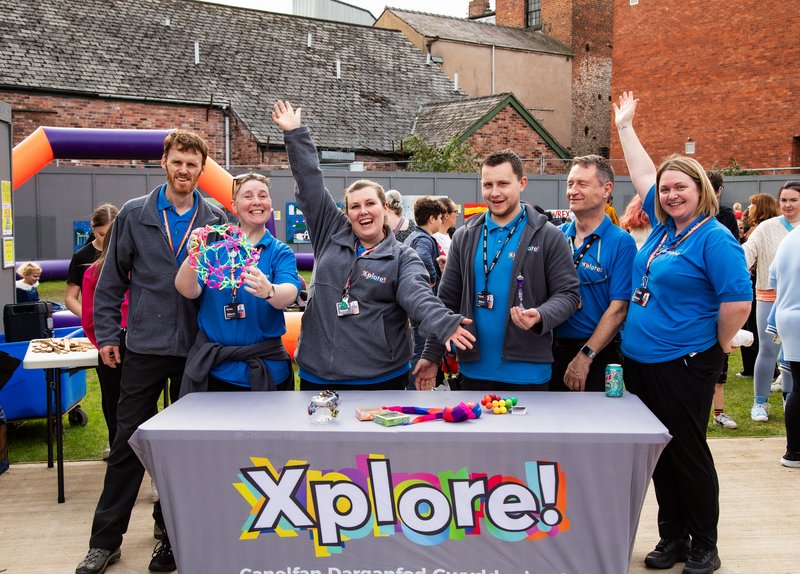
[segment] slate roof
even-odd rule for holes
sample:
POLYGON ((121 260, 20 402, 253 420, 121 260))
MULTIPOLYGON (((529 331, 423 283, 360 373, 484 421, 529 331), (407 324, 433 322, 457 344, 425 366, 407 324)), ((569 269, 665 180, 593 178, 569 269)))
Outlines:
POLYGON ((426 138, 429 144, 439 146, 447 144, 456 135, 460 141, 464 141, 489 121, 506 106, 512 106, 523 118, 562 159, 572 157, 524 107, 511 92, 494 95, 433 103, 424 105, 419 112, 412 133, 426 138))
POLYGON ((465 19, 390 8, 386 8, 423 36, 476 44, 489 45, 526 51, 540 52, 572 56, 572 49, 555 39, 535 30, 514 28, 465 19))
POLYGON ((282 133, 271 123, 272 102, 281 97, 303 107, 305 120, 313 130, 320 147, 391 152, 411 130, 416 112, 422 104, 457 97, 464 92, 454 92, 452 82, 436 65, 426 65, 424 56, 400 32, 186 0, 0 0, 0 87, 57 91, 111 97, 209 103, 229 102, 260 142, 282 143, 282 133), (195 40, 200 42, 201 64, 195 65, 195 40), (336 58, 341 60, 342 80, 336 80, 336 58), (307 48, 309 32, 313 43, 307 48))

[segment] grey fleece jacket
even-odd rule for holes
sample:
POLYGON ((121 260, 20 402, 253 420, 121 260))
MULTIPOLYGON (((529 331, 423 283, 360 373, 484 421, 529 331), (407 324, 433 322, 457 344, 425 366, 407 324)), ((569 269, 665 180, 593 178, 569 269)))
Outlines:
MULTIPOLYGON (((509 278, 509 304, 517 303, 517 283, 515 279, 521 272, 524 278, 523 299, 525 308, 537 308, 541 315, 541 322, 529 330, 519 329, 510 318, 510 308, 498 311, 505 313, 505 334, 502 359, 540 363, 554 362, 551 347, 553 329, 566 320, 576 311, 579 303, 579 283, 569 246, 560 230, 548 222, 545 216, 523 202, 523 206, 527 211, 527 218, 515 257, 512 274, 509 278)), ((454 235, 443 276, 439 286, 438 296, 451 309, 474 320, 473 306, 476 298, 475 291, 474 262, 477 251, 482 244, 482 232, 486 214, 469 219, 454 235)), ((436 342, 428 340, 422 357, 438 363, 445 349, 436 342)), ((475 361, 480 358, 480 341, 476 341, 473 348, 458 352, 458 360, 464 362, 475 361)), ((471 324, 468 329, 475 332, 471 324)))
POLYGON ((302 321, 302 327, 295 358, 300 368, 324 379, 337 380, 375 378, 400 369, 413 355, 408 316, 420 323, 420 330, 425 336, 446 340, 463 318, 448 310, 432 293, 425 268, 414 250, 397 241, 392 233, 370 253, 358 258, 354 249, 356 237, 347 218, 326 189, 316 150, 307 127, 303 126, 283 134, 289 160, 297 186, 296 200, 305 216, 315 256, 315 275, 302 321), (358 301, 360 312, 356 315, 337 317, 336 304, 341 301, 348 274, 351 278, 350 299, 358 301))
MULTIPOLYGON (((126 347, 136 353, 156 355, 185 357, 197 334, 197 316, 198 300, 187 300, 177 292, 174 283, 179 266, 169 244, 157 206, 159 186, 145 196, 133 199, 125 203, 114 222, 107 254, 95 293, 94 314, 98 346, 119 345, 120 322, 121 318, 120 307, 126 292, 130 290, 129 310, 126 347)), ((194 222, 194 228, 225 223, 227 218, 219 209, 210 205, 195 191, 198 212, 194 222)))

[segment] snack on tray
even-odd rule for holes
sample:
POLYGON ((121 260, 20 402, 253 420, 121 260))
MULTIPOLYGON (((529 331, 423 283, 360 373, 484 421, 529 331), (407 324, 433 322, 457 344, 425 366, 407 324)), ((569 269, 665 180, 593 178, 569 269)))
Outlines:
POLYGON ((31 350, 35 353, 47 353, 66 354, 70 352, 82 352, 94 349, 92 343, 88 341, 78 341, 67 338, 60 339, 58 338, 49 338, 47 339, 35 339, 30 342, 32 343, 31 350))

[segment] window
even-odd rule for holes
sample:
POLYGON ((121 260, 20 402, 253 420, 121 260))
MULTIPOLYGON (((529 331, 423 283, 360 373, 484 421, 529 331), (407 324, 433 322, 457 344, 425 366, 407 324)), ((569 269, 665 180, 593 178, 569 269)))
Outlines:
POLYGON ((526 10, 527 20, 527 27, 540 28, 541 26, 541 0, 527 0, 527 6, 526 10))

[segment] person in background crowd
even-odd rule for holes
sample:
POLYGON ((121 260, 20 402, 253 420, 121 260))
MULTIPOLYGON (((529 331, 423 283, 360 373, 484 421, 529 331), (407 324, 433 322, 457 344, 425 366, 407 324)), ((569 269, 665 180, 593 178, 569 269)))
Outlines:
MULTIPOLYGON (((463 390, 546 390, 552 373, 552 330, 571 316, 579 305, 578 279, 569 248, 561 232, 531 206, 520 201, 527 182, 520 158, 509 149, 487 155, 480 168, 482 195, 489 211, 472 217, 455 232, 439 289, 439 296, 450 309, 474 320, 477 342, 473 349, 458 351, 463 390)), ((434 380, 445 348, 430 339, 414 373, 426 380, 434 380)))
MULTIPOLYGON (((185 298, 201 300, 198 315, 199 330, 196 341, 188 353, 181 388, 181 396, 192 392, 213 391, 245 391, 294 390, 294 375, 290 358, 281 340, 286 331, 283 309, 296 300, 300 285, 295 255, 289 247, 272 236, 265 226, 272 213, 272 202, 269 190, 269 179, 257 173, 248 173, 233 179, 232 208, 240 220, 239 226, 253 248, 260 252, 257 265, 239 272, 244 281, 242 288, 213 289, 198 280, 198 273, 191 266, 188 259, 183 262, 175 280, 175 287, 185 298)), ((224 242, 208 246, 224 265, 229 261, 224 242)))
POLYGON ((17 273, 21 278, 15 282, 16 292, 16 303, 34 302, 39 301, 39 297, 38 288, 42 270, 40 266, 33 262, 26 262, 19 266, 17 273))
MULTIPOLYGON (((117 405, 119 400, 122 369, 121 365, 113 369, 101 361, 96 368, 101 395, 101 405, 108 432, 109 442, 103 452, 103 459, 107 460, 110 454, 110 446, 114 441, 117 429, 117 405)), ((99 278, 108 249, 109 242, 104 240, 100 257, 84 271, 81 289, 81 325, 87 338, 98 348, 94 322, 94 296, 99 278)), ((119 337, 120 341, 120 359, 124 361, 125 351, 125 342, 129 301, 127 293, 120 309, 121 316, 119 337)), ((111 233, 113 222, 113 217, 109 224, 107 236, 111 233)), ((115 219, 117 211, 115 207, 112 211, 115 219)))
MULTIPOLYGON (((223 212, 205 201, 196 188, 208 155, 208 145, 199 135, 178 128, 165 138, 161 163, 168 180, 145 196, 128 201, 117 216, 94 299, 95 327, 101 360, 112 369, 121 364, 121 304, 130 290, 130 306, 125 355, 117 414, 117 434, 112 444, 102 493, 95 512, 88 553, 76 569, 76 574, 99 574, 121 557, 120 548, 144 474, 144 468, 128 442, 134 431, 152 416, 168 379, 172 382, 169 392, 173 399, 177 399, 187 353, 197 334, 197 304, 183 298, 174 287, 175 275, 187 253, 186 244, 193 229, 227 221, 223 212)), ((154 551, 149 570, 174 571, 176 567, 170 541, 165 528, 160 504, 157 500, 153 514, 156 526, 165 533, 154 551)))
POLYGON ((645 558, 647 568, 668 569, 685 560, 684 574, 710 574, 721 566, 717 545, 719 510, 719 487, 714 461, 705 438, 714 389, 722 367, 722 354, 732 352, 731 341, 748 316, 752 295, 742 247, 715 218, 718 202, 702 166, 692 158, 671 155, 657 170, 634 131, 633 122, 638 102, 630 92, 623 92, 614 108, 616 126, 632 182, 655 229, 634 260, 631 303, 624 329, 622 349, 625 359, 625 388, 638 396, 667 428, 673 438, 663 451, 654 470, 653 481, 658 503, 659 543, 645 558))
MULTIPOLYGON (((756 267, 756 312, 759 349, 754 369, 754 401, 751 411, 751 419, 756 422, 767 422, 769 418, 769 407, 768 398, 780 347, 765 330, 767 319, 774 303, 776 294, 769 284, 769 269, 779 245, 789 232, 800 224, 800 181, 789 180, 778 192, 778 201, 781 215, 761 222, 749 235, 743 246, 747 259, 748 268, 756 267)), ((789 392, 793 385, 791 374, 784 372, 781 376, 784 391, 789 392)))
MULTIPOLYGON (((714 424, 723 428, 734 429, 738 426, 734 419, 724 412, 724 386, 727 381, 728 357, 726 353, 723 358, 723 364, 719 379, 715 387, 715 391, 712 403, 714 424)), ((731 232, 738 242, 740 238, 737 221, 732 209, 720 203, 721 195, 724 187, 722 174, 715 170, 708 170, 706 173, 714 191, 719 205, 719 211, 716 216, 717 220, 731 232)))
MULTIPOLYGON (((796 228, 784 238, 779 246, 770 268, 770 285, 776 292, 776 299, 774 305, 777 331, 783 346, 784 360, 789 362, 793 380, 800 381, 800 256, 800 230, 796 228)), ((790 468, 800 468, 800 392, 795 392, 793 388, 786 398, 785 408, 786 450, 781 460, 781 464, 790 468)))
POLYGON ((443 214, 438 230, 433 235, 439 245, 444 256, 448 254, 458 215, 458 210, 456 204, 448 197, 444 196, 437 198, 443 214))
POLYGON ((620 223, 619 218, 613 206, 613 202, 614 200, 613 195, 610 195, 607 200, 604 210, 614 225, 619 226, 620 223))
MULTIPOLYGON (((766 220, 781 215, 777 200, 772 194, 761 193, 750 196, 748 207, 739 222, 745 222, 746 228, 740 236, 740 242, 744 243, 749 236, 758 225, 766 220)), ((750 346, 740 348, 743 367, 741 372, 737 373, 736 377, 752 378, 754 374, 755 363, 759 352, 759 345, 758 326, 756 314, 756 269, 751 267, 751 279, 754 295, 753 302, 749 316, 744 328, 755 334, 754 343, 750 346)))
POLYGON ((632 236, 635 242, 638 251, 650 235, 652 228, 649 218, 642 208, 642 199, 636 194, 628 204, 620 221, 620 226, 632 236))
POLYGON ((388 208, 388 212, 387 216, 388 224, 398 242, 403 243, 408 236, 415 230, 416 226, 413 220, 404 216, 403 199, 399 191, 395 190, 390 190, 386 193, 386 197, 388 208))
POLYGON ((614 225, 603 209, 614 188, 614 173, 609 160, 597 155, 575 157, 567 179, 567 200, 576 220, 560 227, 570 246, 573 260, 580 282, 580 304, 577 312, 555 329, 553 374, 549 384, 550 391, 584 391, 601 392, 605 390, 605 367, 609 364, 621 364, 618 332, 626 317, 631 294, 630 285, 632 263, 637 250, 633 238, 621 228, 614 225))
MULTIPOLYGON (((345 192, 345 213, 339 209, 326 188, 316 149, 307 126, 302 125, 300 107, 294 109, 290 102, 278 100, 273 106, 272 119, 283 132, 290 165, 297 184, 297 201, 306 218, 315 254, 315 279, 303 319, 296 356, 302 390, 344 389, 403 390, 408 384, 412 352, 409 318, 419 322, 420 334, 460 348, 470 348, 475 337, 464 327, 472 322, 448 310, 433 293, 424 266, 413 249, 398 242, 386 223, 388 207, 384 190, 379 184, 366 180, 355 181, 345 192)), ((435 372, 432 380, 416 381, 418 389, 431 389, 435 380, 435 372)))
MULTIPOLYGON (((415 202, 414 209, 415 222, 418 228, 405 240, 405 244, 414 249, 422 261, 429 275, 431 288, 434 294, 437 293, 443 265, 439 264, 440 252, 440 247, 433 235, 440 227, 443 215, 441 203, 432 197, 422 197, 415 202)), ((412 328, 414 335, 414 349, 411 363, 412 371, 421 356, 425 343, 425 338, 419 334, 419 324, 412 320, 412 328)))
POLYGON ((82 309, 79 297, 83 280, 83 275, 88 267, 100 256, 110 224, 118 214, 118 209, 113 205, 107 203, 99 206, 95 209, 90 219, 90 223, 94 240, 87 243, 76 252, 72 256, 68 270, 65 298, 65 304, 68 310, 80 318, 82 314, 82 309))
POLYGON ((735 202, 732 207, 732 209, 737 220, 739 220, 742 218, 743 214, 742 204, 738 202, 735 202))

